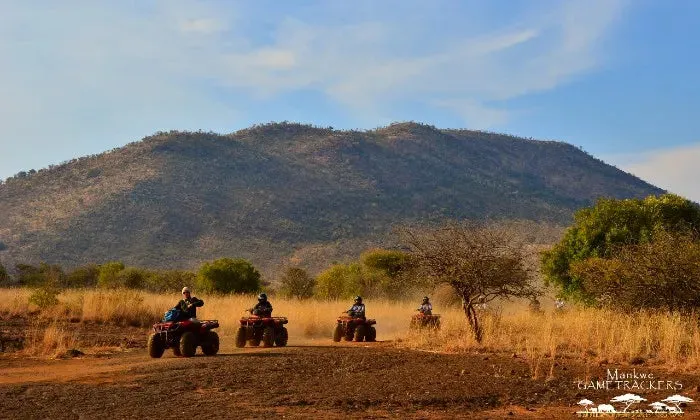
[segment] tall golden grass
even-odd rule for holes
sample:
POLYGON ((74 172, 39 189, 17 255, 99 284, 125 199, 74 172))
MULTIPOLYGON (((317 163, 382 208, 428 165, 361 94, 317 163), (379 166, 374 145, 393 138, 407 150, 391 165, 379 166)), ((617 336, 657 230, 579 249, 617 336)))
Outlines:
MULTIPOLYGON (((461 309, 456 306, 435 307, 442 317, 442 328, 438 331, 409 331, 408 324, 418 302, 395 302, 384 300, 366 300, 368 317, 377 319, 378 340, 395 340, 397 345, 418 349, 452 352, 477 351, 514 353, 527 359, 534 376, 552 375, 552 360, 570 357, 581 358, 592 361, 625 362, 638 358, 670 368, 700 367, 700 328, 693 318, 655 312, 623 313, 610 310, 570 308, 560 314, 550 310, 538 314, 530 312, 525 305, 516 303, 497 305, 480 314, 485 332, 483 342, 479 344, 473 339, 461 309)), ((61 322, 66 320, 146 327, 159 320, 180 298, 179 294, 163 295, 133 291, 68 290, 59 295, 59 305, 42 311, 27 302, 31 291, 24 289, 0 289, 0 313, 15 315, 31 314, 49 325, 44 336, 37 335, 30 344, 42 349, 62 348, 70 345, 70 337, 59 339, 61 322)), ((335 324, 335 317, 350 306, 351 302, 339 301, 300 301, 291 299, 271 298, 275 316, 289 317, 290 345, 329 341, 335 324)), ((232 341, 240 318, 255 302, 255 296, 200 296, 206 303, 198 312, 198 319, 219 319, 221 339, 232 341)))

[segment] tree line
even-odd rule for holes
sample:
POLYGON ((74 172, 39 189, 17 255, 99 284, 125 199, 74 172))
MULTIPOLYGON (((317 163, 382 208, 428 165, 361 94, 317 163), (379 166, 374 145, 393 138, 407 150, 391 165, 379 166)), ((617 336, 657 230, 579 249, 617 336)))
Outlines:
MULTIPOLYGON (((627 311, 649 309, 683 313, 695 311, 700 305, 700 206, 677 195, 668 194, 640 199, 601 199, 595 205, 577 211, 573 222, 556 245, 536 256, 528 238, 511 225, 486 222, 455 222, 434 226, 410 226, 397 229, 402 249, 372 249, 365 252, 356 261, 332 265, 314 278, 301 267, 288 267, 277 283, 275 291, 284 297, 338 299, 357 295, 395 299, 403 298, 418 290, 430 290, 442 284, 449 285, 461 301, 467 321, 478 341, 483 337, 477 305, 497 299, 522 298, 535 300, 544 292, 536 280, 541 272, 547 285, 555 287, 558 296, 585 306, 606 307, 627 311)), ((196 272, 176 270, 151 270, 126 266, 120 262, 84 266, 65 272, 57 265, 41 264, 37 266, 18 264, 13 277, 0 265, 0 284, 13 284, 35 287, 88 287, 145 289, 159 292, 177 290, 184 285, 193 285, 202 291, 225 293, 247 293, 271 289, 251 262, 241 259, 223 258, 202 264, 196 272)))

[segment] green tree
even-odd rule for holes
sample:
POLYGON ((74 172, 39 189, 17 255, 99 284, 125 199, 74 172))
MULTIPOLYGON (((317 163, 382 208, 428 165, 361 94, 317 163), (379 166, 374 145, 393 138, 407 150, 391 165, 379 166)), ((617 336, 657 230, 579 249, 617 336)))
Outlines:
POLYGON ((363 293, 379 295, 392 299, 404 297, 412 291, 414 286, 414 277, 410 275, 410 255, 402 251, 381 249, 371 249, 363 253, 360 258, 366 287, 372 290, 368 290, 363 293))
POLYGON ((585 289, 597 305, 613 307, 630 311, 642 309, 660 309, 672 311, 684 311, 693 310, 700 306, 700 246, 696 235, 669 233, 657 233, 654 241, 622 247, 613 258, 594 257, 572 263, 571 268, 572 273, 581 280, 585 289))
POLYGON ((659 232, 677 232, 698 231, 700 227, 700 208, 688 200, 672 194, 666 194, 658 197, 652 195, 644 199, 601 199, 594 206, 580 210, 574 215, 574 223, 566 232, 562 240, 550 250, 544 252, 542 256, 542 271, 547 282, 560 288, 563 295, 584 302, 591 303, 592 294, 587 293, 580 277, 571 271, 572 263, 590 258, 612 258, 622 246, 650 242, 659 232))
POLYGON ((190 271, 174 270, 169 270, 167 271, 153 271, 149 272, 145 279, 146 285, 145 287, 152 291, 161 292, 176 290, 182 289, 182 287, 195 284, 196 274, 190 271))
POLYGON ((91 264, 78 267, 68 273, 66 277, 66 287, 93 287, 97 285, 98 278, 100 271, 100 267, 95 264, 91 264))
POLYGON ((104 288, 117 288, 123 286, 120 281, 119 273, 125 269, 124 263, 120 262, 109 262, 100 266, 99 273, 97 280, 97 286, 104 288))
POLYGON ((361 265, 357 263, 349 264, 337 264, 333 265, 317 276, 316 295, 321 298, 328 299, 332 299, 347 298, 356 295, 366 294, 363 286, 361 265))
POLYGON ((197 277, 197 283, 200 289, 213 292, 232 293, 247 293, 259 291, 261 286, 261 278, 260 274, 250 262, 244 259, 238 259, 223 258, 210 262, 204 263, 200 268, 197 277))
POLYGON ((134 267, 127 267, 117 273, 117 283, 122 287, 134 289, 140 289, 144 288, 145 284, 145 279, 147 275, 146 270, 134 267))
POLYGON ((283 296, 304 299, 312 297, 316 285, 316 281, 313 277, 309 275, 307 271, 298 267, 288 267, 285 271, 280 280, 281 285, 280 292, 283 296))

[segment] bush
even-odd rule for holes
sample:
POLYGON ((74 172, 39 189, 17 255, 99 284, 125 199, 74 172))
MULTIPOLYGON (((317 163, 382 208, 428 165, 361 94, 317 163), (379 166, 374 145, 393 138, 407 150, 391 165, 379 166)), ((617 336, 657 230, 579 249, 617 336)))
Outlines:
POLYGON ((661 309, 673 311, 686 311, 700 306, 700 252, 700 245, 693 236, 664 233, 657 235, 653 242, 627 246, 618 251, 614 258, 605 258, 595 257, 572 263, 571 270, 581 281, 586 292, 597 305, 628 310, 647 309, 661 309))
POLYGON ((337 264, 332 266, 320 274, 317 279, 316 291, 316 295, 321 298, 330 299, 347 298, 362 293, 362 273, 361 266, 356 262, 351 264, 337 264))
POLYGON ((542 254, 542 270, 547 282, 559 286, 563 295, 586 302, 591 303, 594 296, 587 293, 579 276, 571 271, 571 267, 574 262, 583 261, 589 258, 612 258, 620 247, 650 242, 660 233, 698 231, 700 227, 700 208, 695 204, 677 195, 667 194, 659 197, 651 196, 642 200, 638 199, 619 200, 613 199, 601 199, 592 207, 579 210, 575 215, 574 225, 567 230, 562 240, 550 250, 542 254))
POLYGON ((126 268, 122 262, 110 262, 100 266, 99 273, 97 280, 97 286, 104 288, 117 288, 121 286, 119 274, 126 268))
POLYGON ((162 292, 176 290, 180 290, 183 286, 195 284, 196 274, 189 271, 171 270, 169 271, 153 271, 148 273, 145 279, 145 288, 157 292, 162 292))
POLYGON ((65 285, 68 287, 93 287, 97 285, 100 271, 100 266, 93 264, 77 267, 66 275, 65 285))
POLYGON ((213 292, 232 293, 249 293, 259 291, 261 286, 260 274, 251 263, 244 259, 237 259, 224 258, 205 263, 201 266, 197 276, 197 281, 198 287, 202 290, 213 292))
POLYGON ((316 283, 315 279, 307 273, 304 269, 296 267, 291 267, 286 269, 280 281, 281 285, 280 292, 283 296, 304 299, 312 297, 316 283))
POLYGON ((49 282, 35 289, 32 293, 29 298, 29 303, 33 304, 37 306, 41 309, 45 309, 56 305, 59 303, 58 296, 60 293, 60 289, 54 284, 49 282))
POLYGON ((145 280, 147 273, 145 270, 133 267, 127 267, 117 273, 117 281, 120 287, 123 287, 133 289, 140 289, 144 288, 145 284, 145 280))

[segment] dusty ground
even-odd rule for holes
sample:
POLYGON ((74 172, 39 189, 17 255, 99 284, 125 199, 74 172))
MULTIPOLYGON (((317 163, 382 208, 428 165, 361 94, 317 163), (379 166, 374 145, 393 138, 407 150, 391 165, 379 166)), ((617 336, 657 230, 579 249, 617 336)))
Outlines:
MULTIPOLYGON (((287 348, 234 349, 231 337, 224 337, 220 354, 215 357, 175 358, 169 352, 161 359, 150 359, 144 349, 131 349, 106 357, 85 357, 66 360, 33 359, 9 354, 0 357, 0 418, 51 418, 74 419, 137 418, 264 418, 346 418, 352 416, 373 418, 575 418, 576 402, 584 397, 602 403, 624 392, 612 391, 580 391, 575 380, 590 375, 603 375, 610 366, 587 368, 572 359, 557 362, 551 379, 532 379, 531 367, 523 358, 506 355, 480 354, 464 355, 431 353, 397 348, 393 343, 334 343, 330 341, 294 342, 287 348)), ((683 394, 699 400, 700 375, 662 372, 635 365, 636 371, 655 371, 659 378, 678 380, 684 384, 683 394)), ((651 401, 668 396, 669 392, 641 393, 651 401)), ((687 407, 687 418, 697 418, 700 407, 687 407)), ((617 366, 622 370, 632 370, 629 366, 617 366)))

